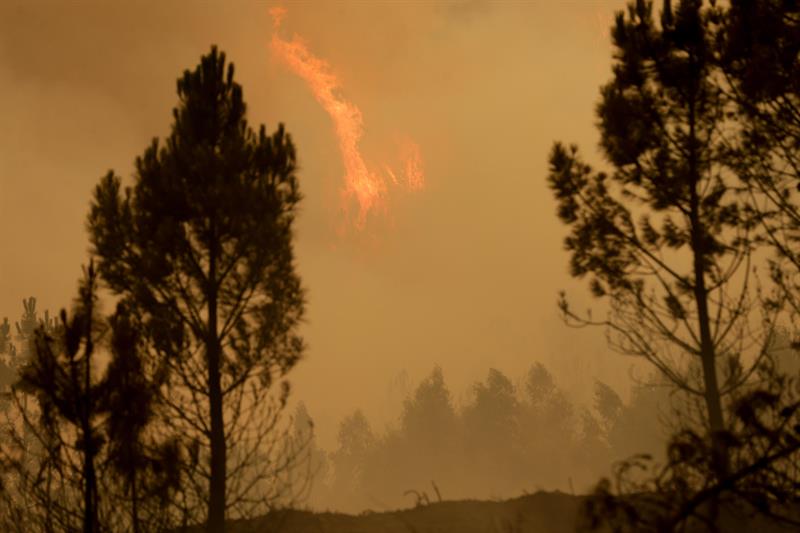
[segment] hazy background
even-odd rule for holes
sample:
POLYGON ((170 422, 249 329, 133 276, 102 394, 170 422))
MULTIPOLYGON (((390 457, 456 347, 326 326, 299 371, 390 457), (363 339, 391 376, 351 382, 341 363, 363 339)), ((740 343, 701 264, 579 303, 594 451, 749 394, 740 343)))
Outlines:
POLYGON ((177 77, 217 43, 235 64, 253 126, 264 123, 271 132, 282 121, 296 141, 301 166, 299 176, 305 198, 296 228, 297 264, 308 292, 307 357, 291 375, 296 399, 303 399, 315 421, 320 445, 333 447, 340 419, 360 407, 375 429, 395 420, 407 390, 439 365, 456 400, 492 366, 519 377, 536 361, 543 362, 574 401, 590 402, 595 377, 626 392, 631 360, 608 352, 601 331, 569 330, 557 316, 557 290, 565 288, 578 309, 592 305, 585 285, 569 281, 562 229, 545 182, 547 153, 554 139, 578 142, 588 154, 598 141, 593 112, 600 84, 610 77, 609 25, 624 1, 577 1, 487 2, 129 2, 108 4, 84 2, 3 2, 0 6, 0 203, 0 317, 18 320, 24 296, 37 296, 40 309, 56 310, 71 301, 88 247, 84 223, 93 186, 109 168, 129 179, 134 161, 154 136, 164 137, 170 125, 177 77), (268 9, 276 4, 288 8, 281 32, 302 35, 312 52, 328 61, 343 86, 342 96, 360 107, 365 120, 364 154, 373 161, 392 151, 398 136, 410 136, 420 145, 427 177, 424 191, 391 196, 388 218, 368 221, 364 232, 337 236, 343 169, 331 121, 304 84, 270 54, 271 26, 268 9))

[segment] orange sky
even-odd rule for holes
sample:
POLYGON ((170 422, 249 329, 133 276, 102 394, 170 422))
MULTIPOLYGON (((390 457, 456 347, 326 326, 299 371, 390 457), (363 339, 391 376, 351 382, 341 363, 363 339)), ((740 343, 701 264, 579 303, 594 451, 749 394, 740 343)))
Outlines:
POLYGON ((586 285, 569 280, 561 226, 546 182, 546 156, 553 140, 575 141, 591 154, 598 141, 593 112, 600 84, 608 78, 611 53, 606 31, 622 0, 467 2, 311 2, 267 3, 226 2, 34 3, 2 2, 0 17, 0 219, 4 241, 0 257, 0 317, 19 318, 22 297, 38 296, 41 308, 58 309, 71 300, 88 247, 84 223, 92 188, 110 167, 126 179, 151 138, 167 134, 176 99, 175 80, 216 43, 235 64, 253 125, 284 123, 297 144, 304 201, 296 229, 297 264, 308 292, 307 357, 292 374, 296 398, 306 401, 324 444, 330 444, 340 417, 360 406, 379 428, 399 413, 401 391, 389 386, 404 369, 414 383, 439 363, 457 400, 493 366, 516 378, 537 359, 547 365, 569 392, 588 402, 593 378, 625 384, 630 360, 607 352, 601 331, 569 331, 557 317, 557 290, 566 288, 578 309, 591 304, 586 285), (302 80, 271 55, 272 24, 267 11, 278 4, 288 8, 281 32, 301 35, 312 52, 327 61, 341 82, 342 96, 359 106, 364 118, 363 152, 377 162, 391 157, 402 139, 413 139, 420 147, 425 169, 425 190, 393 194, 386 216, 368 220, 362 232, 336 233, 342 222, 339 197, 344 171, 331 119, 302 80))

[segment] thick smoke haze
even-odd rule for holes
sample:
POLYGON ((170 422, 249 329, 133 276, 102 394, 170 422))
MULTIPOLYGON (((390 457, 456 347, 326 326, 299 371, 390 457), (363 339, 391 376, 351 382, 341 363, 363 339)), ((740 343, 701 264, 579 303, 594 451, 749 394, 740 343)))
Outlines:
MULTIPOLYGON (((409 391, 395 423, 375 429, 359 408, 343 419, 339 425, 335 447, 328 450, 312 444, 310 466, 315 475, 307 504, 315 509, 334 509, 353 513, 402 508, 439 499, 456 500, 474 499, 493 500, 512 498, 544 489, 576 494, 590 493, 600 477, 610 475, 612 465, 644 452, 662 460, 668 427, 675 427, 674 409, 678 406, 667 387, 649 383, 635 386, 627 402, 611 387, 599 382, 593 387, 594 399, 592 407, 579 406, 567 395, 544 365, 536 362, 522 376, 509 376, 492 368, 459 400, 453 397, 442 369, 437 367, 409 391)), ((298 405, 295 418, 300 436, 308 416, 303 403, 298 405)), ((412 385, 403 379, 397 385, 412 385)))
POLYGON ((282 32, 299 34, 340 78, 343 94, 364 112, 363 150, 378 160, 392 151, 401 136, 411 136, 420 146, 426 170, 426 189, 390 197, 387 216, 369 218, 363 231, 336 232, 341 222, 339 195, 344 173, 331 121, 304 83, 270 54, 272 3, 172 2, 92 3, 4 2, 0 10, 0 221, 4 236, 0 265, 0 317, 19 318, 22 298, 36 295, 40 309, 58 310, 70 302, 88 250, 85 219, 93 186, 109 168, 129 178, 134 161, 153 137, 166 135, 176 101, 175 80, 216 43, 235 65, 253 125, 284 123, 298 146, 303 204, 297 227, 297 267, 308 290, 307 357, 291 375, 295 400, 302 400, 315 420, 319 444, 332 450, 341 418, 360 408, 377 432, 397 421, 405 396, 439 364, 456 401, 465 400, 470 386, 494 367, 513 377, 522 376, 536 362, 544 363, 573 402, 591 403, 594 379, 610 383, 626 397, 632 360, 608 353, 601 331, 570 331, 559 319, 556 304, 558 289, 565 288, 578 309, 593 305, 583 286, 568 279, 563 229, 555 217, 555 204, 545 184, 547 153, 552 139, 569 139, 587 148, 598 143, 593 114, 599 87, 610 75, 611 50, 607 32, 620 1, 500 3, 468 1, 435 3, 289 2, 282 32))

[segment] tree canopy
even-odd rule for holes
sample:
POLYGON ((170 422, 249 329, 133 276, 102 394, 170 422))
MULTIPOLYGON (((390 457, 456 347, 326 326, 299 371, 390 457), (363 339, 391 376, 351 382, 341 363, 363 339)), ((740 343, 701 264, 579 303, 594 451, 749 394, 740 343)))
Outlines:
POLYGON ((241 516, 266 503, 256 494, 266 494, 271 470, 252 464, 255 457, 270 464, 274 457, 266 458, 278 414, 283 410, 289 390, 284 376, 299 361, 304 345, 297 331, 304 310, 304 293, 293 262, 292 225, 300 198, 294 143, 281 125, 269 136, 263 124, 256 134, 248 124, 241 86, 234 81, 234 65, 226 63, 225 55, 213 47, 194 70, 187 70, 177 82, 179 102, 173 113, 172 131, 163 144, 156 139, 136 161, 133 186, 122 187, 122 180, 110 171, 97 185, 87 221, 99 273, 108 287, 139 314, 153 355, 168 365, 168 383, 162 390, 162 398, 170 410, 170 418, 199 462, 185 473, 196 492, 186 505, 206 505, 209 531, 222 532, 227 510, 241 516))

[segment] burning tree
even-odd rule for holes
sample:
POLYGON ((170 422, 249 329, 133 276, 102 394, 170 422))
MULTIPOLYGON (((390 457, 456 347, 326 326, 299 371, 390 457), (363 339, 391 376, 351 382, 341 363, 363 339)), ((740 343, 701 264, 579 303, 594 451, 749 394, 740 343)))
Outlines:
POLYGON ((256 134, 246 120, 241 86, 233 81, 233 64, 226 64, 225 55, 213 48, 196 69, 184 72, 177 85, 180 102, 174 113, 173 130, 162 147, 156 139, 136 162, 135 185, 122 189, 121 180, 110 171, 96 187, 88 224, 100 275, 114 293, 125 299, 141 315, 152 355, 166 363, 168 379, 160 395, 169 412, 169 420, 192 459, 183 479, 187 495, 182 504, 190 514, 206 507, 208 531, 224 532, 226 514, 243 516, 268 507, 287 489, 285 479, 303 446, 285 446, 291 428, 282 429, 280 418, 290 391, 284 378, 301 357, 304 343, 296 331, 304 310, 303 289, 295 271, 292 247, 292 226, 299 198, 294 145, 282 125, 270 136, 263 125, 256 134))

